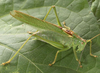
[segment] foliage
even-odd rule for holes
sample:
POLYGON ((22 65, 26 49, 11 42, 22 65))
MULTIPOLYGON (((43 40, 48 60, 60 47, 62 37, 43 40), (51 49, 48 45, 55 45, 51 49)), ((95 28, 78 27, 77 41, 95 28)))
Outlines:
MULTIPOLYGON (((83 38, 85 39, 89 39, 98 34, 99 33, 99 29, 98 25, 100 24, 97 19, 92 12, 87 0, 5 0, 1 0, 0 3, 0 64, 3 62, 5 62, 11 58, 14 54, 20 47, 25 41, 29 36, 30 35, 26 32, 28 31, 35 32, 36 30, 36 29, 28 25, 17 20, 10 15, 9 14, 10 11, 15 10, 21 11, 30 15, 38 18, 43 19, 49 9, 52 5, 55 5, 58 13, 58 16, 61 22, 65 21, 67 26, 71 28, 72 30, 83 38)), ((82 61, 83 68, 78 68, 78 63, 75 59, 72 49, 72 47, 70 50, 63 52, 58 55, 57 62, 51 67, 48 66, 48 64, 52 62, 56 53, 58 49, 48 44, 41 41, 36 40, 32 40, 36 37, 32 37, 28 42, 23 48, 17 56, 11 62, 11 63, 5 66, 0 66, 0 73, 63 73, 92 73, 96 72, 99 73, 100 71, 99 63, 100 61, 100 52, 99 54, 100 48, 100 37, 93 39, 92 48, 92 53, 98 56, 97 58, 91 57, 89 54, 89 42, 86 46, 83 52, 78 55, 79 58, 82 53, 81 59, 81 63, 82 61)), ((56 24, 58 24, 57 23, 53 9, 46 20, 47 21, 56 24)))

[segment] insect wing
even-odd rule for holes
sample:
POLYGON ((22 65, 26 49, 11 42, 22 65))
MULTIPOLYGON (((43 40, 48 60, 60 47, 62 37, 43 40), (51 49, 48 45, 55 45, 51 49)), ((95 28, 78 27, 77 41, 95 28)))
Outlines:
POLYGON ((41 32, 40 32, 33 36, 37 37, 37 39, 45 42, 50 44, 55 47, 60 49, 64 49, 69 47, 69 49, 72 45, 71 46, 72 42, 72 37, 68 37, 70 36, 65 34, 66 35, 62 35, 58 33, 51 31, 43 31, 41 32))
POLYGON ((65 33, 59 28, 61 27, 48 22, 42 20, 31 16, 27 14, 14 10, 15 11, 11 11, 10 14, 15 18, 19 20, 32 26, 35 27, 40 30, 40 29, 45 30, 49 30, 54 31, 60 33, 65 33))

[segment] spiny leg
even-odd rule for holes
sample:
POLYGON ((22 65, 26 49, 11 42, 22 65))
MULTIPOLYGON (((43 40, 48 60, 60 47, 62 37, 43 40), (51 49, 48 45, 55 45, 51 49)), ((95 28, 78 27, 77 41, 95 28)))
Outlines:
MULTIPOLYGON (((1 65, 5 65, 10 63, 19 52, 24 46, 33 35, 31 35, 24 43, 13 56, 13 57, 6 62, 1 64, 1 65)), ((34 36, 36 33, 35 31, 34 36)))
POLYGON ((59 20, 56 10, 55 6, 52 6, 47 13, 43 20, 45 21, 51 10, 53 8, 54 11, 56 16, 57 22, 59 26, 62 26, 59 20))
POLYGON ((79 64, 82 69, 82 67, 81 63, 77 56, 75 48, 73 48, 74 56, 75 54, 76 62, 77 60, 79 64))
POLYGON ((68 48, 60 50, 58 50, 55 56, 54 61, 50 64, 48 65, 51 66, 54 64, 55 64, 58 54, 58 53, 68 50, 68 48))

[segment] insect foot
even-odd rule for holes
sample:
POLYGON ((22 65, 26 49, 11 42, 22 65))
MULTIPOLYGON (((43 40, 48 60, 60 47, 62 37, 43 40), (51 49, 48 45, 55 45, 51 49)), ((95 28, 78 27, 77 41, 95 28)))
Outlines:
POLYGON ((10 63, 10 61, 8 61, 6 62, 1 64, 1 65, 5 65, 10 63))
POLYGON ((56 6, 54 5, 51 7, 54 8, 56 6))
POLYGON ((55 61, 50 64, 48 65, 51 66, 52 66, 55 62, 55 61))
POLYGON ((52 64, 49 64, 49 66, 52 66, 52 64))
POLYGON ((81 69, 82 67, 80 60, 76 59, 76 62, 77 60, 80 66, 81 69))
POLYGON ((27 33, 31 34, 33 33, 29 31, 27 33))
POLYGON ((99 57, 97 55, 89 54, 94 57, 99 57))
POLYGON ((50 64, 48 65, 51 66, 52 66, 55 62, 55 61, 50 64))

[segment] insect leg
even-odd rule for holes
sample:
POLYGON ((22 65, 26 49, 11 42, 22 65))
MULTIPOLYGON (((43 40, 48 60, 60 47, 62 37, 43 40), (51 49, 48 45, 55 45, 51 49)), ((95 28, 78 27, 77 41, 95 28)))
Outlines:
POLYGON ((64 27, 69 30, 70 30, 70 27, 67 27, 65 24, 67 23, 63 22, 64 27))
POLYGON ((45 21, 50 12, 52 8, 52 6, 47 13, 43 20, 45 21))
POLYGON ((100 35, 100 34, 99 34, 95 36, 89 40, 86 41, 89 42, 90 42, 90 55, 94 57, 98 57, 95 55, 93 55, 91 50, 92 42, 93 39, 100 35))
POLYGON ((92 41, 90 39, 90 55, 94 57, 98 57, 97 56, 92 54, 91 48, 92 44, 92 41))
POLYGON ((53 11, 54 10, 56 16, 57 22, 59 26, 62 26, 59 20, 57 13, 55 6, 52 6, 47 13, 43 20, 45 21, 45 20, 50 12, 53 7, 53 11))
POLYGON ((80 66, 81 67, 82 67, 81 63, 77 56, 75 48, 73 48, 74 56, 75 54, 76 62, 77 60, 80 66))
POLYGON ((13 57, 6 62, 1 64, 1 65, 5 65, 10 63, 19 52, 24 46, 32 36, 36 34, 38 32, 36 32, 32 34, 24 43, 13 56, 13 57))
POLYGON ((58 54, 58 53, 68 50, 68 48, 64 49, 58 50, 55 56, 54 61, 50 64, 48 65, 51 66, 54 64, 55 64, 58 54))

